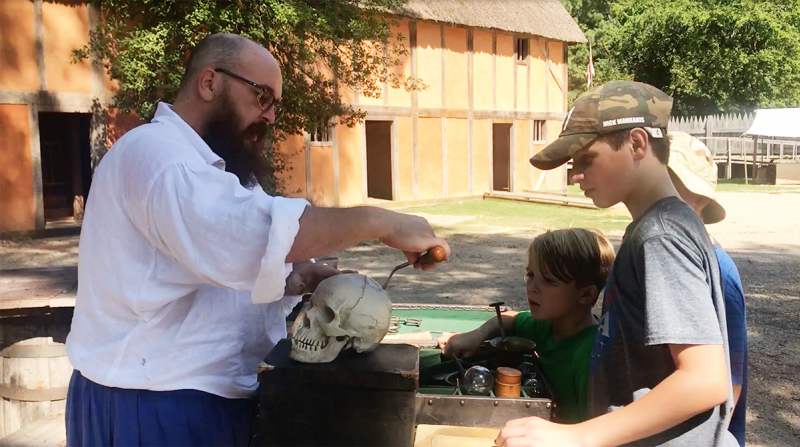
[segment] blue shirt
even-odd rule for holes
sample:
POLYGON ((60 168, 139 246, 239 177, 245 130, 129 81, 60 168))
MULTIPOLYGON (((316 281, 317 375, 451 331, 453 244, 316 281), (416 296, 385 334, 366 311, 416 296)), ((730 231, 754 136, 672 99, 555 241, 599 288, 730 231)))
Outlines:
POLYGON ((724 296, 729 344, 732 381, 733 385, 741 385, 742 389, 739 399, 735 404, 735 409, 730 423, 729 430, 736 438, 741 446, 745 446, 746 407, 748 381, 748 352, 746 314, 744 295, 739 272, 732 258, 724 251, 720 245, 715 243, 715 252, 719 263, 722 292, 724 296))

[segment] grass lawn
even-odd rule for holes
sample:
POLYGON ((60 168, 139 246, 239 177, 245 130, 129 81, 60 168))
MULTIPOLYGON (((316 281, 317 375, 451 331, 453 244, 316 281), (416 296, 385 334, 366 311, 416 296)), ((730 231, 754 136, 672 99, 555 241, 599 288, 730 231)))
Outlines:
POLYGON ((583 192, 581 190, 579 185, 577 184, 571 184, 573 185, 568 185, 568 194, 573 195, 578 195, 583 196, 583 192))
POLYGON ((617 209, 607 210, 593 210, 563 206, 500 200, 477 200, 469 202, 403 209, 407 213, 449 217, 449 219, 431 219, 435 226, 449 234, 471 232, 481 233, 483 228, 498 227, 514 230, 543 230, 576 227, 593 228, 609 233, 621 233, 631 220, 626 211, 617 209))
POLYGON ((719 179, 717 189, 718 192, 752 192, 775 193, 800 193, 800 186, 782 185, 763 185, 745 184, 743 178, 736 178, 732 179, 719 179))

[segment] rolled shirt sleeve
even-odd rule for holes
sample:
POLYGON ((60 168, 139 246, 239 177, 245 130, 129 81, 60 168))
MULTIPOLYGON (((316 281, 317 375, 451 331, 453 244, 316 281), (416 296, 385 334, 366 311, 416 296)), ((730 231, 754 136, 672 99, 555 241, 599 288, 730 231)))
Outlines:
POLYGON ((643 282, 647 298, 645 321, 646 328, 645 341, 646 345, 675 344, 703 345, 708 344, 723 344, 722 335, 719 325, 712 295, 711 285, 708 283, 700 254, 674 237, 665 235, 651 238, 644 242, 642 249, 643 261, 645 266, 643 282))
POLYGON ((251 292, 254 303, 266 303, 278 301, 283 297, 286 277, 291 273, 291 265, 284 262, 299 230, 299 220, 309 203, 305 200, 272 197, 259 190, 251 191, 241 186, 237 177, 211 165, 199 163, 174 163, 163 170, 152 185, 143 205, 144 219, 139 218, 142 233, 159 250, 173 258, 186 269, 195 275, 199 282, 251 292))

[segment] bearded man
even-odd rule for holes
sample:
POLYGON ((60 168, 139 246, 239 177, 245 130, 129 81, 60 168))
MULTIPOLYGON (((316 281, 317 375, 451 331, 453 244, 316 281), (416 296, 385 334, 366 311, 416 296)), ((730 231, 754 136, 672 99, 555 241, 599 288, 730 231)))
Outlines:
POLYGON ((199 43, 191 54, 175 105, 160 103, 152 122, 130 131, 114 144, 96 169, 85 215, 79 249, 79 285, 71 333, 67 340, 67 353, 75 370, 69 386, 66 417, 68 445, 247 445, 253 421, 257 366, 279 339, 286 337, 285 318, 304 293, 312 292, 323 279, 340 272, 306 260, 374 239, 401 250, 414 263, 422 252, 438 245, 450 250, 424 219, 369 207, 344 209, 311 207, 305 200, 271 197, 256 182, 265 169, 262 140, 281 111, 282 80, 279 66, 267 49, 238 35, 211 35, 199 43))

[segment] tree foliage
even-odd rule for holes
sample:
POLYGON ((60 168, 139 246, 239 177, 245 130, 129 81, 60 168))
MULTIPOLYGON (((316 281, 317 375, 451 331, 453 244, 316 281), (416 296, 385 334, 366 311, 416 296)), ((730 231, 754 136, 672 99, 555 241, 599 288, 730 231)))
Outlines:
MULTIPOLYGON (((154 114, 158 100, 172 102, 176 97, 189 53, 200 40, 212 33, 237 33, 263 45, 276 57, 283 71, 283 97, 286 113, 273 128, 271 141, 279 141, 304 129, 313 132, 323 123, 336 122, 351 126, 364 117, 363 113, 342 101, 337 90, 340 85, 356 90, 363 96, 378 97, 386 81, 396 88, 425 88, 421 82, 398 74, 399 57, 408 51, 400 44, 405 38, 392 27, 398 23, 383 13, 399 8, 404 0, 91 0, 100 3, 103 19, 98 29, 91 31, 89 44, 73 53, 73 60, 82 60, 95 55, 102 57, 110 77, 120 83, 113 105, 126 113, 133 111, 148 119, 154 114)), ((268 153, 274 160, 276 171, 282 169, 279 154, 268 153)))
POLYGON ((338 95, 336 82, 371 97, 379 97, 384 80, 390 82, 394 87, 417 88, 422 85, 416 80, 397 75, 398 57, 408 52, 399 44, 386 44, 392 41, 401 42, 405 37, 391 28, 397 23, 382 13, 402 5, 402 0, 100 0, 104 19, 99 29, 91 31, 89 44, 73 53, 75 60, 87 59, 93 52, 104 58, 109 75, 120 83, 115 105, 125 112, 135 111, 146 118, 152 116, 158 101, 172 101, 176 96, 189 52, 198 42, 209 34, 222 32, 237 33, 263 45, 276 57, 283 71, 284 98, 287 114, 276 126, 276 131, 284 135, 297 133, 304 128, 310 129, 318 119, 338 117, 339 122, 351 125, 363 116, 351 106, 343 103, 338 95))
MULTIPOLYGON (((598 83, 615 78, 633 79, 657 86, 675 98, 674 115, 703 115, 712 113, 749 111, 759 107, 795 107, 800 105, 800 3, 796 0, 671 0, 561 0, 579 23, 592 44, 598 83)), ((588 50, 584 45, 571 48, 570 58, 572 98, 585 89, 585 76, 588 50)))

